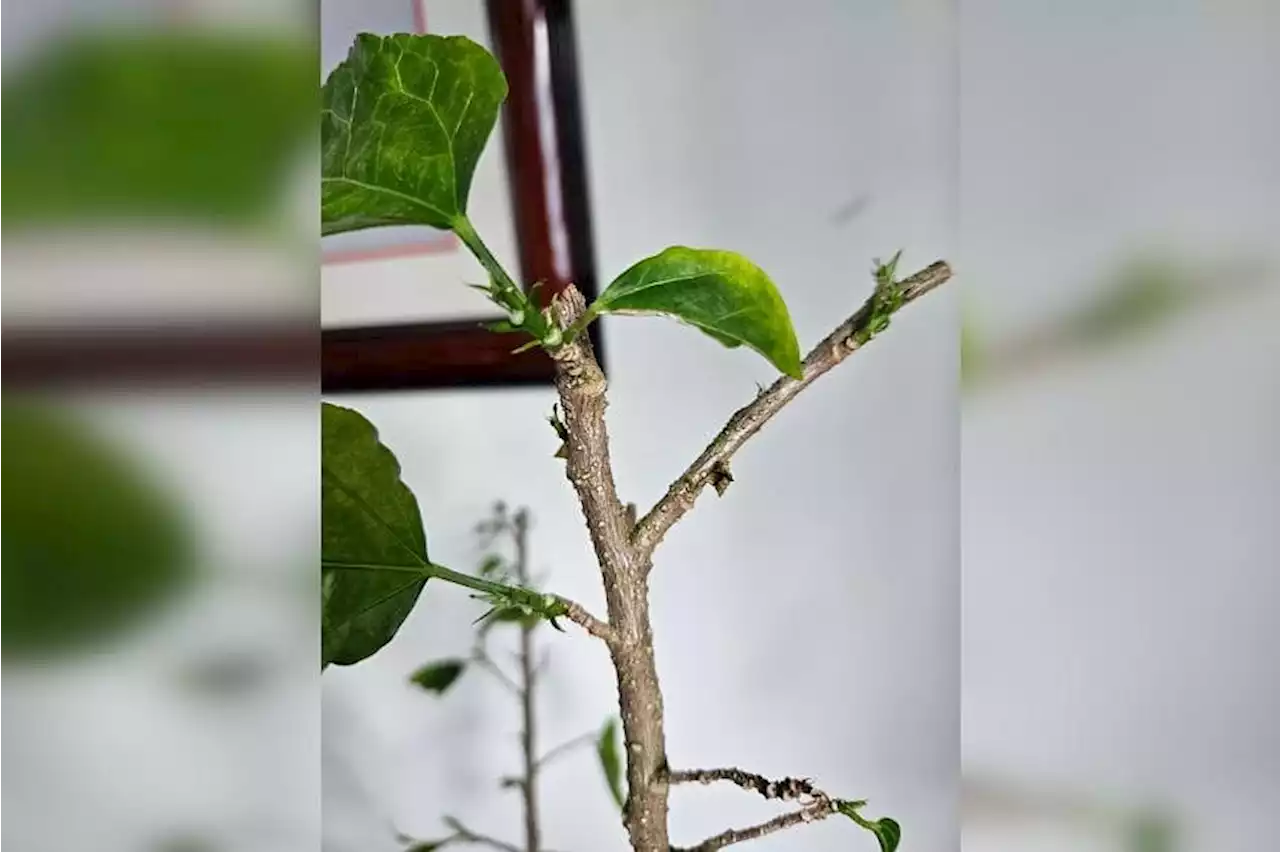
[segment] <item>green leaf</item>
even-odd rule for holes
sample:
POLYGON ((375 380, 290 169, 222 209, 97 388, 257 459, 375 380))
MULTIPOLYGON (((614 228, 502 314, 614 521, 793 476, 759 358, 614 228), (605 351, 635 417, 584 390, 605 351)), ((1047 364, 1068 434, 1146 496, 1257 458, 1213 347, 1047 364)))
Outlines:
POLYGON ((126 629, 172 596, 193 573, 193 543, 186 515, 136 460, 70 412, 55 406, 6 397, 0 419, 4 459, 4 486, 9 496, 0 509, 0 547, 4 565, 3 646, 6 657, 78 650, 126 629))
POLYGON ((104 216, 152 216, 239 225, 258 224, 265 214, 278 210, 282 188, 307 145, 316 107, 314 92, 314 48, 304 40, 226 32, 216 34, 167 29, 153 32, 80 32, 49 41, 4 77, 4 200, 7 226, 90 220, 104 216))
POLYGON ((321 133, 322 173, 322 234, 331 234, 379 226, 416 224, 451 229, 465 213, 474 171, 507 93, 507 83, 496 60, 485 49, 462 36, 396 34, 384 37, 365 33, 357 37, 346 59, 333 70, 323 87, 321 133))
POLYGON ((617 277, 592 305, 579 327, 598 314, 661 314, 695 326, 729 348, 745 344, 760 353, 780 371, 797 379, 802 375, 799 348, 789 312, 777 288, 762 269, 737 253, 675 246, 635 264, 617 277))
POLYGON ((612 796, 620 809, 624 807, 626 799, 622 785, 622 771, 620 736, 616 719, 610 718, 604 723, 597 742, 597 753, 612 796))
POLYGON ((859 825, 875 834, 882 852, 895 852, 900 842, 901 836, 901 829, 899 824, 891 818, 882 818, 878 820, 868 820, 859 813, 860 809, 865 806, 867 802, 861 800, 853 801, 837 800, 835 804, 838 811, 859 825))
POLYGON ((465 669, 465 662, 458 659, 449 659, 426 664, 413 673, 410 678, 411 682, 426 690, 442 695, 458 679, 465 669))
POLYGON ((322 662, 346 665, 361 661, 379 650, 392 638, 416 602, 429 573, 426 541, 417 501, 408 487, 400 479, 400 466, 391 451, 379 441, 376 429, 359 412, 322 402, 322 662))
POLYGON ((895 852, 900 842, 901 836, 901 829, 898 823, 890 818, 883 818, 872 823, 870 827, 878 839, 882 852, 895 852))

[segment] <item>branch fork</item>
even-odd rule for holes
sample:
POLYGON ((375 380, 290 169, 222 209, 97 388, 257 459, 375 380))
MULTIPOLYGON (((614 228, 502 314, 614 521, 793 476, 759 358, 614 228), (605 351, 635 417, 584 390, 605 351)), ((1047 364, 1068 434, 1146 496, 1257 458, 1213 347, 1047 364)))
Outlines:
POLYGON ((784 375, 735 413, 720 432, 645 516, 638 519, 634 505, 620 502, 613 474, 605 416, 607 383, 586 335, 572 333, 587 308, 584 297, 572 284, 553 299, 549 312, 564 335, 562 344, 548 349, 555 363, 559 410, 553 413, 553 426, 561 439, 566 475, 576 491, 604 583, 609 620, 601 621, 570 602, 562 601, 566 616, 606 643, 614 662, 627 758, 628 794, 623 816, 633 852, 714 852, 726 846, 844 812, 860 822, 855 810, 862 804, 832 799, 804 779, 771 780, 735 769, 668 772, 666 759, 662 696, 654 656, 647 586, 654 551, 668 531, 689 512, 702 490, 710 484, 722 495, 732 481, 729 464, 733 455, 798 394, 885 329, 893 313, 948 281, 953 272, 942 260, 899 282, 893 278, 896 260, 876 266, 876 290, 857 311, 837 327, 804 358, 800 379, 784 375), (671 846, 667 835, 668 790, 672 783, 730 781, 768 798, 800 802, 800 809, 752 827, 727 831, 686 850, 671 846))

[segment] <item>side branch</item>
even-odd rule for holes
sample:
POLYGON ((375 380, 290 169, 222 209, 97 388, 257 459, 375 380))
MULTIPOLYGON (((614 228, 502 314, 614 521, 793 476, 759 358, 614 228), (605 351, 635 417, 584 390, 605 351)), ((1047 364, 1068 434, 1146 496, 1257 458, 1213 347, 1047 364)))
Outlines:
POLYGON ((755 792, 766 799, 791 800, 806 798, 825 798, 824 794, 814 788, 811 781, 807 779, 785 778, 775 781, 760 775, 735 768, 671 771, 669 775, 670 784, 697 783, 705 785, 719 781, 728 781, 744 789, 755 792))
POLYGON ((611 625, 592 614, 581 605, 571 600, 557 596, 557 600, 564 608, 566 618, 583 628, 589 634, 604 641, 606 645, 612 648, 618 641, 617 633, 611 625))
POLYGON ((826 818, 837 812, 836 806, 830 799, 822 799, 798 810, 779 816, 760 824, 741 829, 732 829, 711 837, 692 847, 672 847, 670 852, 715 852, 727 846, 759 838, 798 825, 805 824, 826 818))
POLYGON ((895 303, 886 309, 880 287, 864 305, 823 340, 804 358, 802 379, 784 376, 733 415, 722 430, 632 530, 631 541, 637 552, 647 558, 667 533, 692 507, 703 488, 715 480, 717 471, 725 469, 728 461, 746 441, 805 388, 861 348, 881 330, 892 313, 950 280, 952 270, 946 262, 939 261, 895 284, 895 303))
POLYGON ((709 784, 720 781, 727 781, 770 800, 797 801, 802 805, 799 809, 746 828, 728 830, 707 839, 692 847, 672 847, 671 852, 714 852, 730 845, 759 838, 787 828, 820 820, 842 812, 857 820, 856 811, 866 803, 834 799, 814 786, 810 779, 785 778, 773 780, 761 775, 735 768, 670 771, 667 778, 671 784, 692 783, 709 784))

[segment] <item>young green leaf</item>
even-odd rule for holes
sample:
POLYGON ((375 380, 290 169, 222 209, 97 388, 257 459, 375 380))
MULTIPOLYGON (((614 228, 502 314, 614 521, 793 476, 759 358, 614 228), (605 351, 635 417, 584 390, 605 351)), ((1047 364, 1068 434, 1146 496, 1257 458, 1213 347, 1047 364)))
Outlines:
POLYGON ((901 836, 901 829, 898 823, 890 818, 883 818, 872 823, 872 830, 878 839, 882 852, 895 852, 900 842, 901 836))
POLYGON ((193 574, 193 540, 187 518, 170 495, 133 456, 62 407, 16 398, 5 398, 1 420, 5 462, 4 483, 10 495, 0 511, 4 568, 3 647, 6 657, 77 651, 125 630, 175 594, 193 574))
POLYGON ((507 85, 496 59, 483 48, 463 36, 397 34, 384 37, 365 33, 357 37, 346 59, 333 70, 323 87, 321 134, 322 172, 322 234, 331 234, 379 226, 417 224, 452 229, 465 213, 474 171, 507 93, 507 85))
POLYGON ((801 372, 799 348, 789 312, 777 288, 763 270, 742 256, 732 252, 675 246, 635 264, 617 277, 592 305, 579 326, 600 314, 661 314, 695 326, 729 348, 745 344, 761 354, 782 372, 799 379, 801 372))
POLYGON ((891 818, 882 818, 878 820, 868 820, 860 814, 860 809, 865 806, 866 801, 858 801, 836 801, 835 804, 838 811, 859 825, 875 834, 882 852, 895 852, 900 842, 901 836, 901 829, 899 824, 891 818))
POLYGON ((612 796, 620 809, 625 806, 626 797, 623 791, 620 737, 616 719, 610 718, 603 725, 597 741, 597 753, 612 796))
POLYGON ((322 664, 353 664, 373 654, 391 639, 416 602, 429 573, 425 535, 416 498, 400 478, 400 465, 390 450, 379 441, 376 429, 359 412, 322 402, 322 664))
POLYGON ((453 685, 467 667, 464 661, 457 659, 448 659, 426 664, 410 675, 410 681, 423 689, 441 695, 453 685))

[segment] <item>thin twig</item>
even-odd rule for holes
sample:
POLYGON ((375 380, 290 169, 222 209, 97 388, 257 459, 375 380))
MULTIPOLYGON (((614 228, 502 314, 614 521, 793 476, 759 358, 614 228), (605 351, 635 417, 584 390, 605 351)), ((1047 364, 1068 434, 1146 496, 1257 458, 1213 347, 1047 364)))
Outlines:
POLYGON ((492 837, 474 832, 452 817, 447 817, 444 821, 454 833, 449 842, 464 842, 486 846, 506 852, 524 852, 517 846, 492 837))
POLYGON ((574 738, 551 749, 536 762, 540 769, 557 758, 574 749, 595 742, 598 735, 594 731, 574 738))
MULTIPOLYGON (((733 415, 722 430, 632 530, 631 543, 646 562, 667 532, 690 510, 703 488, 712 482, 716 470, 722 468, 739 448, 767 422, 810 384, 862 347, 869 338, 867 331, 877 312, 874 294, 864 305, 823 340, 804 358, 802 379, 784 376, 733 415)), ((921 297, 949 280, 953 273, 947 263, 938 261, 898 283, 901 300, 899 308, 921 297)))
POLYGON ((792 800, 825 796, 815 788, 809 779, 785 778, 775 781, 761 775, 734 768, 672 771, 668 775, 671 784, 696 783, 705 785, 719 781, 728 781, 744 789, 755 792, 765 799, 792 800))
POLYGON ((805 824, 823 819, 837 812, 831 800, 824 798, 796 811, 781 815, 765 822, 742 829, 731 829, 709 838, 692 847, 672 847, 670 852, 714 852, 730 845, 755 839, 798 825, 805 824))
POLYGON ((708 784, 720 781, 727 781, 770 800, 800 801, 802 805, 800 809, 747 828, 728 830, 705 840, 695 846, 682 848, 673 847, 671 852, 713 852, 729 845, 754 839, 794 826, 823 819, 839 811, 837 802, 807 779, 785 778, 775 781, 761 775, 734 768, 671 771, 668 776, 671 784, 692 783, 708 784))
MULTIPOLYGON (((541 846, 537 790, 536 701, 537 674, 535 670, 534 623, 522 622, 520 626, 520 641, 519 662, 521 677, 520 699, 522 715, 521 743, 524 769, 524 775, 520 786, 524 804, 525 842, 526 852, 538 852, 541 846)), ((512 529, 515 548, 515 567, 518 580, 522 586, 527 586, 529 581, 527 544, 528 522, 527 512, 522 508, 513 516, 512 529)))
POLYGON ((581 627, 591 635, 605 642, 605 644, 612 647, 618 642, 618 635, 612 626, 592 614, 581 605, 568 599, 557 596, 557 598, 566 608, 565 617, 581 627))
POLYGON ((492 675, 512 694, 519 696, 521 692, 521 688, 519 684, 503 671, 501 667, 491 658, 483 646, 477 644, 472 650, 472 660, 492 675))

